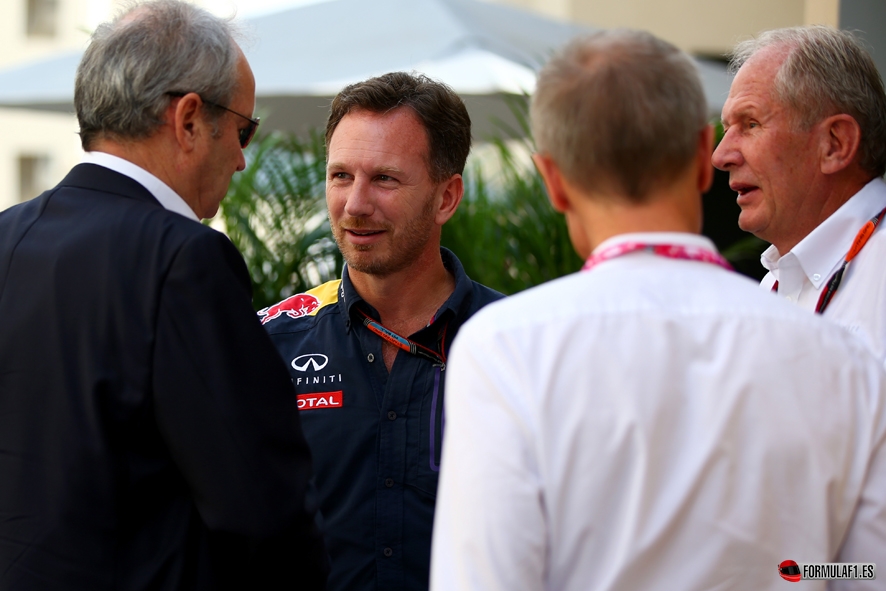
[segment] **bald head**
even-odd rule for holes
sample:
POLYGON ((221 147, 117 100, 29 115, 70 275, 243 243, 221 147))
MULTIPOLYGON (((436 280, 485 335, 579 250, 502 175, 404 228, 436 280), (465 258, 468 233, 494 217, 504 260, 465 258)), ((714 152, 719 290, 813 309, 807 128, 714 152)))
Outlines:
POLYGON ((626 30, 610 30, 574 40, 551 59, 541 72, 531 106, 532 128, 539 151, 550 155, 567 179, 584 190, 613 192, 641 202, 655 185, 669 182, 678 176, 692 163, 698 144, 698 134, 706 126, 706 102, 695 65, 687 55, 672 45, 645 32, 626 30))

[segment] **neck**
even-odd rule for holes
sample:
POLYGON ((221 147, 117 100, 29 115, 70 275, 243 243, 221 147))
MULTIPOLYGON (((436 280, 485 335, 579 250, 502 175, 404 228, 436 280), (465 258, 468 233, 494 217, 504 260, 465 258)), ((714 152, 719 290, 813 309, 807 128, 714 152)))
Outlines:
POLYGON ((593 231, 589 233, 589 240, 592 250, 604 241, 614 236, 631 233, 652 232, 677 232, 699 234, 699 227, 683 217, 674 215, 675 212, 667 210, 659 211, 655 208, 642 208, 636 207, 622 215, 612 215, 609 220, 601 219, 596 220, 593 231))
POLYGON ((91 147, 91 151, 103 152, 126 160, 147 171, 159 179, 184 199, 190 208, 196 212, 195 204, 188 199, 190 193, 182 181, 181 176, 178 172, 182 165, 173 157, 179 152, 169 143, 162 130, 147 138, 136 141, 118 141, 107 138, 97 139, 91 147))
POLYGON ((759 237, 772 243, 781 256, 789 252, 816 228, 824 222, 874 178, 860 170, 844 172, 843 178, 825 177, 825 180, 834 181, 823 187, 823 195, 815 199, 809 199, 815 206, 803 207, 805 214, 802 219, 793 220, 791 226, 783 236, 773 237, 771 240, 761 234, 759 237))
POLYGON ((443 264, 438 246, 433 243, 433 250, 429 249, 406 269, 383 276, 364 273, 349 267, 348 271, 351 282, 363 299, 379 312, 382 324, 407 335, 428 324, 432 317, 453 292, 455 288, 455 278, 448 272, 443 264))
POLYGON ((170 186, 172 178, 163 159, 158 159, 158 155, 167 152, 159 146, 159 138, 157 134, 145 140, 125 142, 104 138, 96 140, 90 151, 103 152, 126 160, 146 170, 170 186))
POLYGON ((669 188, 658 190, 649 195, 639 204, 633 203, 623 196, 617 195, 592 195, 572 200, 576 207, 576 214, 585 233, 589 250, 585 257, 602 242, 614 236, 628 233, 645 232, 678 232, 699 234, 701 225, 700 195, 696 189, 683 183, 678 183, 669 188))

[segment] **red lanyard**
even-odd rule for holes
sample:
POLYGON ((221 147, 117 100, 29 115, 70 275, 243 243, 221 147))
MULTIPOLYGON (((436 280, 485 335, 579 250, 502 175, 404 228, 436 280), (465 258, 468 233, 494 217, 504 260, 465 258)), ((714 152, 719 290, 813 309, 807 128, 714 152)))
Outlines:
POLYGON ((372 318, 362 310, 358 310, 364 317, 363 323, 366 328, 384 340, 398 348, 409 353, 432 361, 435 366, 439 366, 441 370, 445 370, 446 364, 446 358, 443 352, 443 344, 445 341, 445 335, 448 322, 444 324, 439 336, 441 353, 432 350, 383 326, 382 324, 372 318))
POLYGON ((611 259, 634 252, 643 251, 659 256, 676 259, 696 261, 715 264, 732 271, 732 266, 718 253, 703 247, 668 244, 653 244, 638 242, 623 242, 591 255, 586 261, 582 268, 583 271, 588 271, 600 264, 611 259))
MULTIPOLYGON (((886 212, 886 207, 875 216, 866 222, 858 232, 840 267, 830 278, 821 294, 815 309, 816 313, 823 314, 839 287, 846 269, 851 261, 855 258, 866 244, 875 231, 886 212)), ((777 293, 778 287, 778 280, 773 285, 772 291, 777 293)))

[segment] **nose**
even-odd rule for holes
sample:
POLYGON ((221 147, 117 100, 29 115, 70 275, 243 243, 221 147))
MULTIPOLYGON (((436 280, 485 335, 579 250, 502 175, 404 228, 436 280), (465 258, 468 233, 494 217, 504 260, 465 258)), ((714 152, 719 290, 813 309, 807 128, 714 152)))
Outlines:
POLYGON ((345 205, 344 210, 347 215, 353 217, 370 217, 374 212, 374 202, 372 197, 369 183, 359 177, 355 179, 345 197, 345 205))
POLYGON ((720 170, 726 171, 741 164, 742 158, 739 143, 732 129, 729 129, 724 133, 723 137, 714 151, 711 159, 713 166, 720 170))
POLYGON ((236 171, 239 172, 244 170, 246 166, 246 162, 244 153, 242 149, 239 152, 239 158, 237 164, 236 171))

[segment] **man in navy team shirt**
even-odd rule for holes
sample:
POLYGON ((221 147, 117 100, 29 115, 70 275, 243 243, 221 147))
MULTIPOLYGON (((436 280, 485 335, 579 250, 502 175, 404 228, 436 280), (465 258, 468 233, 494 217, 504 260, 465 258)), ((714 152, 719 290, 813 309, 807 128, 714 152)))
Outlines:
POLYGON ((296 390, 305 434, 311 447, 332 568, 329 585, 332 590, 426 589, 428 585, 431 535, 443 432, 443 386, 448 350, 458 329, 477 309, 503 296, 469 279, 454 254, 440 247, 441 228, 456 211, 464 192, 462 174, 471 143, 470 120, 461 99, 447 86, 407 73, 391 73, 346 87, 334 100, 327 126, 327 203, 332 231, 347 264, 340 278, 261 311, 262 321, 288 365, 296 390))

